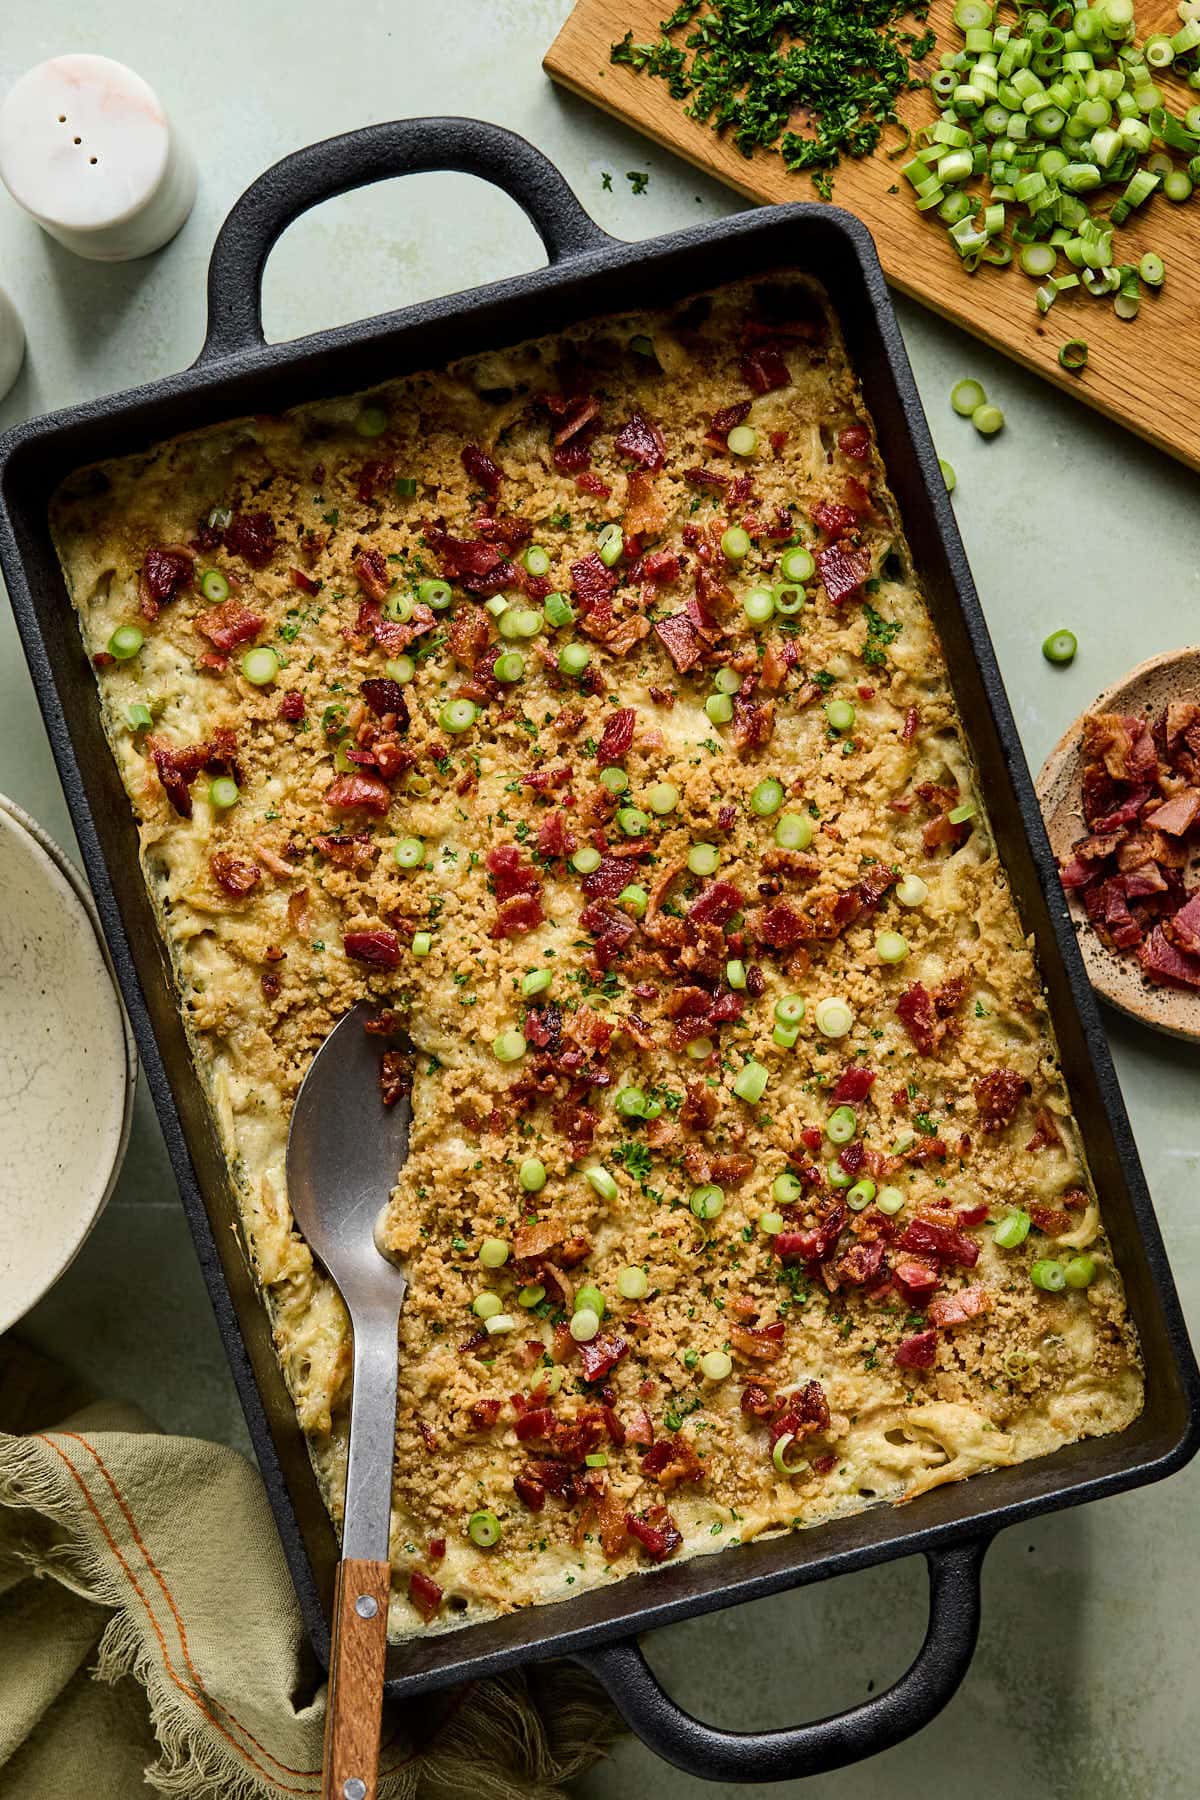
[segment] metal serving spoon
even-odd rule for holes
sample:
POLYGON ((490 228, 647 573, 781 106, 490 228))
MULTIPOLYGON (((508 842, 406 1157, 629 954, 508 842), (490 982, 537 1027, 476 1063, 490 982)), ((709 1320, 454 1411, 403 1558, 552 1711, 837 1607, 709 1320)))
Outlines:
POLYGON ((363 1029, 375 1008, 364 1000, 343 1017, 319 1049, 298 1092, 290 1124, 286 1167, 289 1204, 300 1230, 338 1288, 350 1315, 353 1332, 353 1381, 341 1559, 337 1567, 324 1748, 323 1800, 376 1800, 390 1574, 389 1535, 398 1369, 398 1319, 407 1288, 406 1276, 376 1248, 375 1226, 408 1153, 412 1101, 406 1093, 390 1109, 382 1106, 379 1082, 380 1039, 363 1029))

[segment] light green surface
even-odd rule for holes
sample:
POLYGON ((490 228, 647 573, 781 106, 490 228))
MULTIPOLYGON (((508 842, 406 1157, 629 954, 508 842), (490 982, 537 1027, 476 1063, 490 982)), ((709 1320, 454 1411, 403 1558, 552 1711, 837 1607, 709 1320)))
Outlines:
MULTIPOLYGON (((567 0, 450 0, 433 11, 407 0, 271 7, 212 0, 203 8, 46 0, 7 11, 0 49, 0 87, 56 49, 97 49, 134 65, 160 92, 201 159, 200 200, 182 235, 155 260, 117 267, 80 263, 50 241, 0 194, 0 271, 30 329, 30 358, 0 424, 169 373, 194 359, 202 337, 205 263, 219 220, 248 181, 286 150, 341 130, 408 113, 472 113, 519 129, 551 155, 601 225, 631 239, 722 214, 737 200, 548 85, 538 60, 568 8, 567 0), (635 199, 624 171, 649 170, 649 189, 635 199)), ((1200 1475, 1193 1469, 1162 1486, 1006 1534, 988 1558, 981 1647, 963 1692, 927 1733, 873 1762, 805 1785, 806 1800, 923 1800, 953 1792, 1003 1800, 1158 1800, 1197 1793, 1195 1634, 1200 1475)), ((1035 768, 1069 719, 1132 663, 1196 637, 1200 534, 1195 478, 906 303, 901 319, 939 449, 958 469, 957 512, 1030 761, 1035 768), (975 374, 1008 416, 1006 432, 986 444, 947 404, 951 384, 975 374), (1076 630, 1081 652, 1070 670, 1053 670, 1039 655, 1043 637, 1061 624, 1076 630)), ((114 1201, 68 1276, 27 1322, 29 1334, 105 1384, 142 1402, 167 1428, 246 1440, 151 1109, 141 1095, 129 1158, 114 1201)), ((908 1562, 675 1628, 651 1641, 650 1660, 685 1705, 728 1727, 777 1726, 851 1704, 893 1679, 916 1648, 923 1628, 924 1574, 908 1562)), ((330 203, 286 234, 267 271, 267 335, 290 336, 530 267, 541 258, 536 236, 509 201, 467 178, 424 176, 330 203)), ((1196 1051, 1108 1019, 1117 1065, 1186 1306, 1200 1320, 1196 1051)), ((67 816, 8 612, 0 616, 0 786, 69 843, 67 816)), ((590 1800, 646 1793, 668 1800, 715 1791, 666 1769, 631 1742, 582 1786, 590 1800)), ((1129 381, 1136 381, 1139 333, 1128 330, 1129 381)))

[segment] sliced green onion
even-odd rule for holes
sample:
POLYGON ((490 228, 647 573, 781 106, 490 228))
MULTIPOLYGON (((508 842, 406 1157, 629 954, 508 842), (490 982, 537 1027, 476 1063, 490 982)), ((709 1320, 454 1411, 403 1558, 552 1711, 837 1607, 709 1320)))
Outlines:
POLYGON ((361 408, 354 422, 354 429, 361 438, 373 439, 383 435, 388 426, 388 414, 382 406, 369 404, 361 408))
POLYGON ((415 604, 411 596, 407 594, 394 594, 388 596, 383 608, 385 617, 394 622, 407 622, 412 616, 415 604))
POLYGON ((801 611, 806 601, 807 596, 804 588, 797 584, 781 582, 776 583, 772 591, 774 600, 775 610, 782 616, 793 616, 801 611))
POLYGON ((749 458, 755 454, 758 444, 758 433, 754 428, 744 424, 734 427, 728 434, 726 440, 727 447, 730 453, 741 458, 749 458))
POLYGON ((627 1119, 646 1117, 646 1095, 640 1087, 628 1086, 619 1090, 614 1099, 614 1108, 620 1116, 627 1119))
POLYGON ((526 1038, 522 1032, 514 1028, 510 1028, 499 1034, 493 1041, 492 1048, 493 1054, 498 1061, 506 1063, 518 1060, 525 1054, 527 1047, 526 1038))
POLYGON ((546 622, 554 629, 560 628, 573 622, 575 617, 574 611, 567 597, 559 592, 551 592, 542 603, 542 609, 546 622))
POLYGON ((783 785, 775 778, 767 778, 757 784, 750 794, 750 807, 757 816, 765 818, 773 815, 782 803, 784 796, 783 785))
POLYGON ((979 433, 985 436, 995 435, 1003 428, 1005 421, 1003 411, 995 405, 982 405, 972 415, 972 422, 979 433))
POLYGON ((853 1185, 847 1193, 846 1202, 850 1209, 857 1212, 864 1210, 876 1197, 876 1184, 869 1178, 862 1178, 853 1185))
POLYGON ((644 335, 636 335, 629 340, 628 348, 632 353, 645 357, 654 357, 656 353, 652 338, 644 335))
POLYGON ((1165 277, 1165 268, 1162 258, 1153 252, 1146 251, 1141 258, 1138 267, 1140 278, 1153 288, 1162 287, 1165 277))
POLYGON ((795 1434, 791 1432, 785 1432, 775 1442, 772 1452, 773 1467, 783 1476, 796 1474, 808 1467, 807 1459, 801 1457, 792 1463, 787 1460, 787 1451, 793 1442, 795 1434))
POLYGON ((644 1269, 635 1265, 629 1265, 619 1271, 616 1278, 616 1284, 619 1292, 623 1298, 633 1301, 639 1300, 645 1296, 648 1290, 648 1278, 644 1269))
POLYGON ((200 586, 203 597, 212 602, 221 602, 229 596, 230 585, 225 575, 216 569, 211 569, 204 572, 200 580, 200 586))
POLYGON ((888 930, 877 933, 875 940, 875 948, 880 961, 886 964, 897 964, 905 960, 909 953, 909 944, 901 934, 888 930))
POLYGON ((424 843, 419 837, 409 836, 398 840, 393 852, 394 860, 399 867, 407 869, 417 868, 424 860, 425 852, 424 843))
POLYGON ((678 788, 672 783, 662 782, 652 786, 647 796, 647 800, 652 812, 663 817, 675 810, 679 803, 680 795, 678 788))
POLYGON ((521 679, 525 671, 525 658, 518 652, 508 652, 497 658, 493 668, 495 679, 505 684, 515 683, 521 679))
POLYGON ((417 591, 418 599, 435 610, 445 610, 452 603, 453 591, 449 582, 441 578, 426 578, 419 583, 417 591))
POLYGON ((732 695, 737 693, 741 685, 742 677, 732 668, 724 667, 717 670, 713 677, 713 684, 718 693, 725 695, 732 695))
POLYGON ((584 1175, 589 1184, 602 1198, 611 1203, 617 1199, 619 1191, 617 1184, 609 1172, 600 1165, 593 1165, 584 1170, 584 1175))
POLYGON ((489 1336, 512 1333, 518 1329, 519 1322, 516 1317, 506 1312, 502 1312, 488 1318, 484 1323, 485 1330, 489 1336))
POLYGON ((618 904, 626 908, 639 918, 644 915, 648 907, 649 897, 645 889, 638 884, 628 884, 618 896, 618 904))
POLYGON ((700 1036, 690 1041, 686 1047, 686 1054, 693 1060, 699 1062, 707 1061, 712 1055, 714 1050, 713 1040, 707 1036, 700 1036))
POLYGON ((804 1190, 802 1181, 791 1170, 785 1170, 777 1174, 772 1184, 772 1198, 779 1205, 790 1206, 802 1197, 804 1190))
POLYGON ((887 1214, 893 1215, 901 1210, 905 1202, 903 1193, 899 1188, 889 1185, 879 1189, 875 1199, 877 1208, 887 1214))
POLYGON ((591 1468, 603 1468, 608 1466, 608 1457, 606 1452, 601 1451, 585 1453, 584 1462, 585 1466, 591 1468))
POLYGON ((847 1035, 854 1025, 854 1015, 852 1009, 844 1000, 838 997, 826 997, 817 1002, 814 1017, 819 1031, 824 1035, 835 1039, 847 1035))
POLYGON ((466 1533, 473 1544, 479 1544, 480 1550, 491 1550, 494 1544, 500 1543, 500 1522, 494 1512, 474 1512, 466 1523, 466 1533))
POLYGON ((518 1303, 524 1308, 531 1309, 537 1306, 545 1298, 546 1292, 544 1284, 540 1283, 533 1283, 522 1287, 517 1294, 518 1303))
POLYGON ((775 841, 782 848, 798 850, 806 850, 812 842, 814 831, 811 819, 803 814, 785 813, 777 820, 774 833, 775 841))
POLYGON ((757 1104, 761 1099, 768 1085, 769 1072, 763 1065, 754 1060, 749 1060, 735 1077, 732 1086, 734 1094, 740 1099, 749 1104, 757 1104))
POLYGON ((957 484, 956 472, 951 464, 946 460, 939 457, 939 466, 948 493, 952 493, 955 489, 957 484))
POLYGON ((240 665, 242 674, 253 686, 264 687, 273 683, 280 670, 280 660, 274 649, 268 646, 259 646, 249 650, 243 657, 240 665))
POLYGON ((1060 1262, 1049 1260, 1041 1260, 1034 1263, 1030 1271, 1030 1277, 1034 1285, 1046 1292, 1059 1292, 1066 1284, 1065 1268, 1060 1262))
POLYGON ((478 1259, 483 1266, 490 1269, 500 1268, 507 1262, 509 1255, 509 1245, 503 1240, 493 1237, 484 1238, 479 1248, 478 1259))
POLYGON ((1095 1277, 1097 1270, 1096 1262, 1090 1255, 1080 1254, 1068 1260, 1064 1269, 1064 1277, 1067 1286, 1077 1289, 1086 1288, 1095 1277))
POLYGON ((558 667, 563 674, 575 677, 582 675, 589 665, 591 654, 587 646, 572 642, 563 646, 558 656, 558 667))
POLYGON ((144 644, 144 634, 136 625, 124 625, 119 627, 112 633, 107 646, 108 652, 115 658, 122 661, 131 659, 139 653, 144 644))
POLYGON ((729 562, 741 562, 750 553, 752 546, 749 534, 740 526, 728 527, 721 539, 721 547, 723 555, 729 562))
POLYGON ((552 986, 554 977, 552 970, 541 968, 527 972, 521 979, 521 993, 528 999, 548 991, 552 986))
POLYGON ((208 793, 210 804, 218 810, 228 810, 239 800, 239 790, 236 782, 231 777, 219 777, 210 783, 208 793))
POLYGON ((959 381, 951 391, 950 399, 953 410, 962 417, 971 417, 978 408, 986 403, 986 394, 981 384, 972 378, 959 381))
POLYGON ((409 655, 405 654, 385 662, 385 672, 388 677, 402 686, 411 683, 415 676, 416 668, 414 660, 409 655))
POLYGON ((830 729, 838 733, 850 730, 855 723, 856 713, 854 706, 846 700, 835 700, 826 703, 824 710, 830 729))
POLYGON ((590 874, 599 868, 602 860, 602 852, 590 845, 584 845, 574 852, 571 857, 571 865, 579 874, 590 874))
POLYGON ((616 820, 625 835, 632 838, 638 838, 644 835, 651 822, 649 815, 639 808, 631 806, 625 806, 618 809, 616 820))
POLYGON ((726 1197, 720 1187, 714 1184, 705 1184, 694 1189, 689 1200, 690 1209, 697 1218, 704 1220, 715 1218, 723 1211, 726 1197))
POLYGON ((425 957, 431 953, 432 945, 432 933, 423 930, 415 933, 411 944, 412 954, 417 957, 425 957))
POLYGON ((573 1339, 578 1342, 588 1342, 595 1338, 600 1329, 600 1319, 591 1309, 582 1309, 574 1313, 569 1323, 569 1330, 573 1339))
POLYGON ((503 1304, 499 1295, 490 1291, 484 1291, 477 1295, 472 1302, 472 1310, 476 1316, 483 1320, 501 1314, 503 1304))
POLYGON ((457 735, 469 729, 478 715, 478 709, 474 702, 462 698, 451 700, 444 705, 439 715, 439 725, 448 732, 457 735))
POLYGON ((484 601, 484 609, 492 618, 497 619, 507 611, 509 603, 506 597, 502 594, 496 594, 484 601))
POLYGON ((528 573, 536 577, 543 577, 548 573, 551 562, 550 553, 543 547, 532 543, 525 551, 522 558, 523 565, 528 573))
POLYGON ((591 1284, 585 1284, 577 1290, 573 1303, 573 1311, 593 1311, 599 1319, 603 1319, 607 1310, 605 1297, 599 1289, 591 1284))
POLYGON ((728 1378, 732 1370, 732 1360, 725 1351, 711 1351, 704 1354, 700 1360, 701 1371, 709 1381, 720 1382, 728 1378))
POLYGON ((955 825, 964 824, 974 817, 977 810, 974 802, 968 801, 952 809, 947 816, 950 823, 955 825))
POLYGON ((929 887, 920 876, 907 874, 898 882, 895 892, 899 904, 910 909, 922 906, 929 896, 929 887))
POLYGON ((1070 663, 1075 657, 1078 646, 1077 639, 1074 633, 1067 629, 1062 629, 1051 634, 1044 641, 1042 647, 1043 656, 1052 663, 1061 665, 1070 663))
POLYGON ((133 703, 127 708, 126 718, 130 728, 136 731, 149 728, 153 722, 152 714, 149 707, 142 703, 133 703))
POLYGON ((756 587, 749 590, 743 598, 742 605, 744 613, 749 623, 756 626, 766 625, 775 612, 775 599, 771 589, 763 587, 756 587))
POLYGON ((764 1234, 772 1237, 779 1234, 784 1228, 785 1221, 780 1213, 768 1210, 760 1215, 758 1221, 758 1227, 764 1234))
POLYGON ((539 1192, 546 1184, 547 1174, 544 1164, 539 1158, 529 1157, 521 1163, 518 1173, 519 1184, 524 1191, 531 1193, 539 1192))
POLYGON ((726 964, 726 979, 730 988, 739 991, 745 989, 747 981, 747 973, 745 964, 741 960, 731 959, 726 964))
POLYGON ((788 583, 803 584, 811 579, 816 569, 815 559, 809 550, 802 546, 795 546, 785 551, 781 558, 779 566, 781 577, 788 583))
POLYGON ((857 1133, 857 1117, 853 1109, 846 1104, 837 1108, 827 1121, 825 1131, 831 1142, 840 1145, 850 1142, 857 1133))
POLYGON ((781 1048, 788 1049, 794 1048, 799 1038, 799 1026, 790 1026, 777 1022, 773 1025, 772 1041, 781 1048))
POLYGON ((401 498, 411 498, 416 495, 418 488, 417 478, 402 476, 396 478, 393 485, 395 494, 401 498))
POLYGON ((775 1003, 773 1014, 775 1021, 787 1027, 794 1027, 804 1020, 806 1009, 806 1002, 801 995, 793 993, 782 997, 775 1003))
POLYGON ((613 567, 623 554, 624 535, 620 523, 611 522, 602 527, 596 538, 596 549, 602 563, 607 567, 613 567))
POLYGON ((690 872, 698 876, 710 876, 716 871, 719 861, 719 853, 714 845, 699 843, 691 846, 687 855, 687 866, 690 872))
POLYGON ((733 700, 728 694, 717 693, 709 696, 705 701, 704 711, 713 724, 728 724, 733 716, 733 700))
POLYGON ((1088 362, 1088 346, 1085 340, 1073 339, 1061 345, 1058 354, 1058 360, 1061 367, 1068 372, 1075 374, 1081 373, 1086 367, 1088 362))
POLYGON ((617 795, 628 789, 629 779, 626 771, 614 765, 609 765, 601 771, 599 777, 600 782, 610 793, 617 795))
POLYGON ((505 609, 498 618, 497 625, 500 635, 507 640, 532 638, 539 632, 544 622, 542 613, 538 610, 527 607, 513 606, 505 609))
POLYGON ((1029 1214, 1018 1208, 1006 1215, 997 1225, 993 1234, 995 1243, 1001 1248, 1010 1250, 1018 1247, 1028 1235, 1032 1222, 1029 1214))

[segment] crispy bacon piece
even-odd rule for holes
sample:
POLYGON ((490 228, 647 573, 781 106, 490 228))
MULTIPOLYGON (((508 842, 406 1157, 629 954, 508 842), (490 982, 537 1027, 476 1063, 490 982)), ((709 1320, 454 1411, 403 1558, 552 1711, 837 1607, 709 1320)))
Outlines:
POLYGON ((1138 961, 1144 973, 1150 980, 1189 987, 1200 987, 1200 956, 1192 955, 1179 949, 1170 942, 1159 925, 1155 925, 1138 951, 1138 961))
POLYGON ((360 692, 370 710, 379 719, 388 714, 395 716, 399 730, 406 730, 409 723, 409 713, 403 690, 399 684, 392 680, 384 678, 371 678, 361 683, 360 692))
POLYGON ((530 1511, 540 1512, 544 1509, 546 1497, 546 1488, 540 1480, 527 1472, 516 1476, 513 1481, 514 1492, 530 1511))
POLYGON ((1189 955, 1200 955, 1200 889, 1173 916, 1164 922, 1165 933, 1177 949, 1189 955))
POLYGON ((721 879, 710 883, 688 908, 687 919, 694 925, 707 924, 724 927, 743 905, 741 891, 732 883, 721 879))
POLYGON ((265 622, 264 616, 249 611, 237 598, 230 598, 215 609, 197 616, 193 622, 196 630, 209 640, 222 655, 228 655, 237 645, 255 639, 265 622))
POLYGON ((382 1102, 385 1107, 390 1107, 411 1091, 412 1077, 410 1058, 401 1050, 392 1049, 383 1051, 380 1061, 380 1087, 382 1102))
POLYGON ((687 1131, 701 1132, 709 1129, 715 1121, 719 1108, 719 1100, 716 1092, 700 1081, 686 1081, 685 1086, 685 1098, 679 1113, 680 1124, 687 1131))
POLYGON ((267 513, 259 512, 234 515, 223 534, 224 547, 231 554, 238 555, 254 569, 264 569, 275 554, 277 539, 276 526, 267 513))
POLYGON ((375 775, 354 772, 337 776, 325 793, 324 802, 327 809, 334 811, 348 811, 360 809, 382 816, 387 812, 391 797, 390 790, 382 779, 375 775))
POLYGON ((854 508, 844 504, 821 500, 814 509, 812 517, 818 528, 831 538, 837 538, 842 536, 856 525, 858 516, 854 508))
POLYGON ((569 856, 576 848, 577 838, 568 826, 566 816, 562 811, 556 809, 539 824, 537 839, 537 854, 544 860, 553 860, 569 856))
POLYGON ((1033 1223, 1038 1230, 1049 1236, 1058 1236, 1070 1229, 1071 1221, 1068 1212, 1063 1208, 1050 1206, 1034 1201, 1026 1201, 1026 1208, 1033 1223))
POLYGON ((461 461, 468 478, 479 485, 488 496, 493 498, 498 494, 502 479, 502 472, 492 458, 484 452, 478 444, 469 443, 461 450, 461 461))
POLYGON ((776 1403, 773 1393, 760 1384, 750 1383, 743 1389, 740 1399, 740 1411, 763 1420, 769 1418, 775 1413, 776 1403))
POLYGON ((657 586, 670 584, 677 579, 681 571, 681 562, 677 553, 670 551, 649 552, 642 560, 642 571, 647 581, 657 586))
POLYGON ((918 981, 900 995, 896 1004, 896 1012, 918 1051, 927 1056, 935 1054, 949 1028, 945 1019, 939 1017, 932 994, 918 981))
POLYGON ((641 1458, 642 1473, 655 1479, 661 1488, 668 1490, 682 1483, 694 1481, 703 1475, 703 1467, 691 1443, 679 1433, 660 1438, 641 1458))
POLYGON ((637 1539, 655 1563, 660 1563, 668 1559, 682 1544, 683 1539, 669 1511, 662 1507, 656 1507, 648 1510, 643 1517, 628 1512, 624 1518, 628 1533, 637 1539))
POLYGON ((298 690, 287 690, 281 697, 278 709, 279 717, 289 723, 299 723, 305 717, 305 702, 303 694, 298 690))
POLYGON ((679 673, 687 672, 700 658, 704 647, 696 627, 687 613, 682 612, 669 615, 654 622, 654 631, 666 649, 679 673))
POLYGON ((997 1069, 973 1081, 972 1088, 984 1133, 997 1133, 1011 1121, 1022 1099, 1030 1090, 1030 1085, 1024 1077, 1013 1071, 997 1069))
POLYGON ((771 949, 785 951, 813 936, 813 927, 810 919, 785 901, 781 901, 758 914, 755 924, 755 934, 761 944, 771 949))
POLYGON ((916 1370, 925 1370, 934 1366, 937 1351, 938 1333, 935 1328, 905 1338, 897 1348, 894 1360, 899 1367, 916 1370))
POLYGON ((876 1072, 861 1065, 851 1065, 842 1072, 829 1097, 831 1104, 836 1105, 843 1103, 858 1103, 867 1098, 876 1079, 876 1072))
POLYGON ((926 1314, 932 1325, 943 1329, 966 1322, 990 1310, 992 1303, 990 1292, 979 1284, 960 1289, 954 1293, 940 1296, 931 1301, 926 1314))
POLYGON ((1148 826, 1175 836, 1183 836, 1192 828, 1200 814, 1200 789, 1189 787, 1181 790, 1146 816, 1145 822, 1148 826))
POLYGON ((581 1343, 579 1347, 584 1379, 591 1382, 603 1379, 629 1351, 629 1343, 616 1334, 601 1334, 587 1342, 581 1343))
POLYGON ((979 1257, 979 1243, 959 1229, 918 1217, 909 1222, 899 1240, 899 1249, 930 1257, 939 1262, 950 1262, 973 1268, 979 1257))
POLYGON ((718 410, 711 415, 707 441, 720 450, 725 450, 728 433, 737 426, 743 423, 749 415, 752 403, 748 401, 741 401, 718 410))
POLYGON ((430 1622, 439 1611, 443 1598, 443 1588, 422 1571, 414 1569, 410 1574, 408 1586, 408 1598, 426 1623, 430 1622))
POLYGON ((209 742, 175 748, 155 736, 147 736, 146 746, 161 784, 171 805, 180 816, 191 819, 192 813, 191 784, 203 769, 234 773, 236 778, 235 745, 232 732, 218 730, 209 742))
POLYGON ((733 699, 733 735, 735 746, 741 755, 762 747, 770 740, 774 729, 774 703, 770 701, 756 702, 740 692, 733 699))
POLYGON ((156 619, 162 606, 174 600, 182 589, 191 586, 194 570, 194 554, 185 546, 151 546, 144 554, 139 580, 140 610, 150 622, 156 619))
POLYGON ((524 934, 536 928, 545 918, 540 895, 521 895, 501 904, 489 933, 492 939, 499 940, 524 934))
POLYGON ((605 566, 598 553, 594 551, 572 563, 570 567, 573 588, 583 607, 589 609, 610 598, 619 581, 616 571, 605 566))
POLYGON ((640 411, 635 410, 614 439, 614 447, 622 455, 647 470, 656 472, 664 467, 666 446, 665 439, 660 429, 649 422, 640 411))
POLYGON ((864 1285, 876 1280, 882 1274, 885 1256, 885 1246, 882 1238, 871 1242, 859 1242, 852 1245, 837 1259, 834 1269, 839 1278, 854 1285, 864 1285))
POLYGON ((846 600, 860 591, 870 575, 870 561, 865 552, 840 541, 815 551, 815 559, 830 602, 836 608, 841 606, 846 600))
POLYGON ((241 898, 250 893, 261 882, 261 871, 255 861, 239 857, 231 851, 219 850, 210 855, 210 868, 215 881, 230 895, 241 898))
POLYGON ((1026 1151, 1033 1152, 1061 1144, 1062 1140, 1053 1114, 1046 1107, 1039 1107, 1035 1115, 1035 1130, 1033 1135, 1025 1146, 1026 1151))
POLYGON ((485 866, 491 877, 496 898, 502 902, 518 895, 537 894, 541 892, 541 882, 535 870, 524 862, 520 848, 514 844, 494 846, 488 853, 485 866))
POLYGON ((746 349, 739 362, 738 366, 740 378, 759 395, 791 385, 791 378, 787 365, 778 349, 769 342, 746 349))
POLYGON ((730 1344, 744 1356, 753 1360, 764 1361, 774 1361, 782 1354, 785 1326, 781 1320, 761 1327, 753 1328, 738 1324, 730 1324, 729 1329, 730 1344))
POLYGON ((837 441, 838 447, 845 455, 856 460, 865 460, 870 451, 870 434, 868 428, 864 425, 856 423, 844 428, 838 435, 837 441))
POLYGON ((358 868, 365 867, 373 861, 376 852, 369 833, 365 831, 351 835, 342 833, 316 835, 312 840, 314 847, 324 856, 341 867, 358 868))
POLYGON ((892 1276, 910 1305, 919 1306, 924 1304, 940 1283, 940 1275, 938 1270, 915 1258, 906 1257, 897 1261, 892 1270, 892 1276))
POLYGON ((602 769, 620 762, 632 746, 637 716, 635 708, 622 708, 610 714, 606 720, 597 749, 596 756, 598 767, 602 769))
POLYGON ((439 562, 439 571, 444 578, 457 581, 470 592, 484 598, 490 597, 516 582, 516 569, 496 545, 481 538, 473 540, 459 539, 447 533, 441 525, 426 526, 425 535, 427 544, 439 562))
POLYGON ((373 929, 343 934, 344 953, 352 960, 380 967, 394 968, 399 965, 401 954, 400 939, 393 930, 373 929))

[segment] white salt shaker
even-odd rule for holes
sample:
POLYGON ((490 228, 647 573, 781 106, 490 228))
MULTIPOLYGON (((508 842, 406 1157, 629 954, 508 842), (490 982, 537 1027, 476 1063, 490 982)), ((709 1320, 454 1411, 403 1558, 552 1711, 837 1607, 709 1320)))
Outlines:
POLYGON ((14 305, 4 290, 0 287, 0 401, 4 398, 15 381, 23 360, 25 348, 25 336, 21 320, 14 305))
POLYGON ((95 260, 122 261, 148 255, 173 237, 187 218, 196 194, 196 169, 153 90, 134 71, 104 56, 74 52, 45 61, 20 78, 0 105, 0 177, 15 199, 51 235, 75 254, 95 260))

